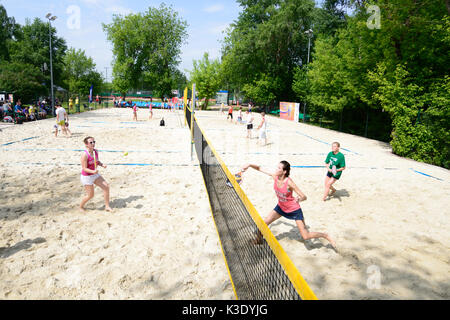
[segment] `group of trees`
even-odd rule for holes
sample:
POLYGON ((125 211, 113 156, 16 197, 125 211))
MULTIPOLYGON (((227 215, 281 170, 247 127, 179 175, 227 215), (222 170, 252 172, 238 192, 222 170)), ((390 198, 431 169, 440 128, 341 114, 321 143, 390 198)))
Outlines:
POLYGON ((187 84, 187 78, 177 67, 180 62, 181 45, 187 38, 187 24, 172 8, 163 4, 158 8, 150 8, 144 13, 131 14, 126 16, 114 15, 112 23, 103 25, 107 38, 113 45, 113 84, 105 83, 92 58, 88 57, 83 49, 68 48, 65 39, 58 36, 55 28, 38 18, 31 21, 27 19, 25 25, 19 25, 13 17, 9 17, 4 7, 0 4, 0 41, 3 45, 0 55, 0 90, 14 93, 15 98, 27 102, 50 94, 51 85, 49 41, 51 34, 52 44, 53 76, 54 84, 67 90, 70 96, 75 95, 87 96, 90 86, 94 85, 94 94, 99 93, 103 90, 120 92, 124 98, 128 92, 134 89, 143 88, 151 90, 154 96, 163 97, 171 97, 173 89, 183 89, 187 84))
MULTIPOLYGON (((202 79, 196 75, 209 66, 210 74, 219 74, 221 80, 217 86, 239 93, 261 106, 277 108, 280 101, 298 101, 314 119, 330 118, 338 125, 336 129, 391 142, 394 154, 450 168, 450 17, 450 2, 446 0, 324 0, 321 7, 316 7, 313 0, 237 0, 242 9, 237 20, 228 29, 223 43, 221 59, 209 61, 207 55, 194 66, 193 78, 202 79), (312 29, 310 63, 308 63, 308 29, 312 29)), ((204 89, 201 81, 197 80, 198 92, 204 89)))
MULTIPOLYGON (((369 114, 372 118, 370 126, 384 133, 391 145, 394 153, 417 160, 450 168, 450 79, 449 75, 450 55, 450 6, 448 1, 428 0, 421 1, 409 0, 354 1, 352 16, 345 16, 345 22, 333 34, 319 33, 315 40, 313 60, 309 66, 299 68, 305 72, 298 72, 294 78, 294 89, 311 107, 310 112, 318 114, 328 112, 341 115, 340 122, 357 120, 366 136, 369 129, 369 114), (369 4, 376 4, 379 15, 378 28, 370 28, 375 13, 367 10, 369 4)), ((371 134, 377 137, 381 136, 379 132, 371 134)))
POLYGON ((114 15, 111 24, 103 24, 103 28, 113 47, 113 77, 113 88, 124 96, 129 90, 142 87, 149 88, 153 91, 153 95, 159 97, 171 97, 173 88, 183 89, 187 83, 185 75, 177 69, 180 59, 181 47, 187 36, 187 22, 178 16, 178 13, 169 6, 161 4, 159 8, 150 7, 146 12, 126 15, 114 15))
POLYGON ((93 94, 100 93, 107 85, 104 81, 101 74, 96 70, 96 66, 92 58, 87 56, 83 50, 79 49, 70 48, 66 53, 63 60, 64 66, 63 72, 64 86, 69 92, 75 95, 82 95, 86 96, 89 92, 91 85, 93 86, 93 94))
MULTIPOLYGON (((450 168, 450 17, 450 0, 324 0, 318 8, 313 0, 237 0, 242 9, 238 17, 227 30, 222 45, 222 56, 218 59, 210 59, 208 53, 193 63, 189 83, 196 83, 198 96, 205 99, 204 108, 219 89, 224 89, 251 100, 260 106, 277 108, 279 101, 299 101, 313 119, 328 118, 339 124, 338 129, 390 142, 395 154, 450 168)), ((146 12, 126 15, 114 15, 112 23, 102 25, 107 38, 113 45, 113 78, 112 89, 124 95, 131 89, 144 88, 153 90, 153 96, 170 97, 172 89, 183 89, 188 83, 186 76, 176 68, 180 62, 181 46, 187 39, 187 23, 169 6, 162 4, 157 8, 149 8, 146 12)), ((0 4, 0 41, 5 44, 0 53, 0 89, 17 92, 25 100, 48 92, 50 87, 49 54, 49 25, 37 18, 23 26, 18 25, 12 17, 8 17, 4 8, 0 4)), ((51 28, 55 83, 67 88, 71 92, 87 92, 91 84, 97 90, 103 81, 92 60, 81 50, 67 49, 65 40, 57 36, 55 28, 51 28)))
POLYGON ((37 17, 32 21, 27 19, 25 25, 18 24, 13 17, 8 16, 5 8, 0 4, 0 43, 2 43, 2 50, 0 50, 0 90, 14 93, 15 99, 21 99, 23 103, 29 103, 42 96, 49 96, 51 87, 50 52, 50 34, 52 41, 52 60, 54 85, 68 90, 69 94, 88 95, 91 84, 99 93, 104 83, 101 74, 95 70, 95 65, 91 58, 87 57, 83 50, 68 49, 64 38, 57 36, 57 30, 37 17))

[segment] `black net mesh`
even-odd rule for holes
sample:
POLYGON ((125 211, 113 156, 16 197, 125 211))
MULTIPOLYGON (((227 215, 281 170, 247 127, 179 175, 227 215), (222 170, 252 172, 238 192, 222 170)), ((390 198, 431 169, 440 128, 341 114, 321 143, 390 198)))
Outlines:
MULTIPOLYGON (((259 230, 235 189, 227 185, 227 177, 224 170, 211 150, 194 117, 194 137, 195 147, 210 201, 214 219, 218 230, 223 249, 238 298, 242 300, 297 300, 301 299, 272 250, 264 238, 258 237, 259 230), (254 243, 257 238, 261 239, 260 244, 254 243)), ((186 116, 189 121, 191 113, 187 108, 186 116)))
POLYGON ((185 107, 186 116, 186 120, 189 127, 190 129, 191 125, 191 112, 189 108, 190 107, 185 107))

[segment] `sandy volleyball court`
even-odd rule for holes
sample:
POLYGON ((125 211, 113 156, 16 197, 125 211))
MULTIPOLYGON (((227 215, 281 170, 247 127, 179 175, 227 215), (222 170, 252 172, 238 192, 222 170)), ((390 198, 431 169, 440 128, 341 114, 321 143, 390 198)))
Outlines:
POLYGON ((0 299, 233 299, 234 295, 224 262, 197 159, 191 162, 188 130, 182 127, 182 114, 164 112, 167 127, 158 127, 162 111, 154 109, 155 119, 148 121, 148 110, 141 109, 138 113, 138 122, 132 122, 132 109, 104 109, 71 116, 70 127, 73 134, 72 138, 56 137, 51 133, 54 120, 50 119, 21 125, 0 127, 1 180, 0 233, 0 299), (80 212, 78 206, 84 191, 80 183, 80 156, 84 148, 83 139, 90 134, 95 138, 101 161, 109 166, 100 172, 111 185, 111 203, 114 213, 105 213, 102 191, 96 187, 94 199, 87 204, 87 213, 80 212))
MULTIPOLYGON (((319 299, 450 299, 450 172, 445 169, 398 157, 392 154, 389 144, 303 124, 296 124, 272 117, 268 118, 268 146, 256 146, 257 139, 246 140, 246 126, 232 124, 217 112, 198 112, 197 116, 201 127, 229 168, 235 172, 246 162, 260 164, 271 170, 280 160, 288 160, 292 166, 291 177, 309 199, 301 204, 309 231, 328 232, 340 249, 339 253, 335 252, 324 239, 303 241, 294 222, 286 219, 280 219, 273 223, 270 228, 319 299), (324 161, 334 141, 341 142, 341 152, 346 156, 347 169, 334 187, 338 190, 335 196, 326 202, 322 202, 325 174, 324 161)), ((243 189, 263 218, 276 206, 276 199, 271 178, 250 168, 244 175, 243 189)), ((259 124, 261 115, 255 114, 255 126, 259 124)), ((254 129, 253 136, 258 137, 254 129)))
MULTIPOLYGON (((164 112, 167 128, 158 127, 162 111, 156 109, 154 121, 147 121, 148 110, 139 110, 139 122, 132 122, 132 109, 107 109, 71 116, 72 138, 54 138, 52 133, 53 119, 0 129, 1 175, 0 238, 0 299, 234 299, 233 293, 221 251, 197 159, 191 161, 188 130, 182 127, 182 114, 164 112), (102 192, 97 187, 95 197, 87 206, 87 213, 81 213, 77 208, 84 192, 79 180, 82 139, 88 135, 94 136, 103 162, 109 166, 100 172, 111 185, 111 203, 114 213, 105 213, 102 192)), ((286 219, 277 220, 270 228, 319 299, 450 299, 449 171, 392 155, 388 144, 303 124, 296 124, 269 117, 268 146, 256 146, 256 139, 247 140, 245 126, 228 123, 225 115, 213 112, 197 112, 199 124, 231 171, 235 171, 247 161, 272 169, 282 159, 292 164, 291 176, 308 198, 302 205, 309 231, 327 231, 341 249, 336 253, 324 240, 303 241, 294 223, 286 219), (321 201, 325 174, 324 161, 333 141, 339 141, 347 163, 347 169, 335 186, 338 191, 328 202, 321 201)), ((250 169, 244 176, 242 187, 263 218, 276 205, 271 178, 250 169)), ((257 125, 260 116, 255 114, 257 125)))

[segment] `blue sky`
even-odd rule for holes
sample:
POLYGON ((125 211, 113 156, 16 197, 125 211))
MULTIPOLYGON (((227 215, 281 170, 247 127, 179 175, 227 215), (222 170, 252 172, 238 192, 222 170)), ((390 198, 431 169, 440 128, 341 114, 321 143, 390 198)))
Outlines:
MULTIPOLYGON (((0 4, 6 8, 8 16, 14 17, 19 24, 25 24, 25 18, 33 19, 38 17, 45 21, 46 14, 50 12, 58 17, 52 24, 57 30, 58 36, 63 37, 67 42, 68 47, 72 47, 84 50, 88 56, 92 57, 97 66, 97 70, 105 76, 106 71, 110 81, 112 69, 111 64, 112 58, 111 45, 107 40, 102 28, 102 23, 111 23, 113 14, 126 14, 146 11, 150 7, 158 7, 162 1, 145 0, 134 0, 130 1, 118 0, 24 0, 0 0, 0 4)), ((181 63, 178 68, 189 76, 185 69, 192 70, 192 59, 201 59, 204 52, 208 52, 213 59, 220 56, 221 41, 224 37, 223 31, 237 18, 241 9, 234 0, 204 0, 180 1, 163 1, 167 5, 171 5, 188 24, 188 35, 187 44, 182 45, 181 63)))

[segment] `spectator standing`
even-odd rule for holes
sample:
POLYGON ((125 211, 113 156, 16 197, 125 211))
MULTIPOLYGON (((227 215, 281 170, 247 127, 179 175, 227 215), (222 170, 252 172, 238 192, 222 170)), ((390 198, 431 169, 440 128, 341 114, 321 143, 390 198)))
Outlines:
POLYGON ((45 119, 47 115, 45 108, 44 110, 44 105, 41 103, 42 104, 38 105, 38 115, 40 119, 45 119))
POLYGON ((78 95, 75 100, 75 104, 77 109, 77 112, 80 113, 80 108, 79 99, 78 95))
POLYGON ((69 98, 69 112, 70 114, 70 110, 73 109, 73 99, 71 98, 69 98))

